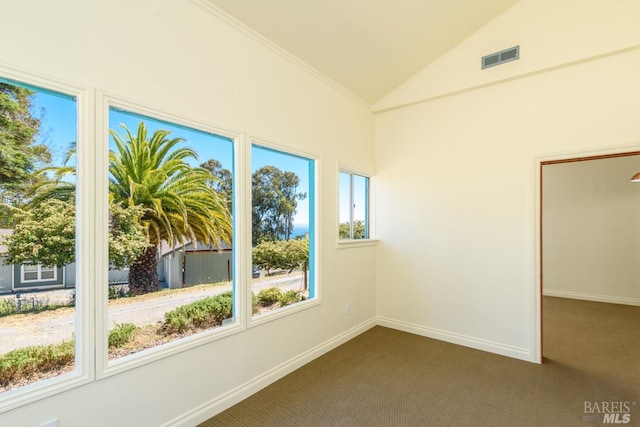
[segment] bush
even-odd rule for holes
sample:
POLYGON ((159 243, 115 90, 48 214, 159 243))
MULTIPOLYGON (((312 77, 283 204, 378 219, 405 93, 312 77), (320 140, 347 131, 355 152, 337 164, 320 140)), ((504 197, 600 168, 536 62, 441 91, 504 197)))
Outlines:
POLYGON ((75 305, 75 295, 74 293, 68 303, 56 302, 50 304, 48 298, 38 298, 34 296, 23 298, 20 299, 19 304, 17 298, 6 298, 0 299, 0 317, 10 315, 21 313, 36 313, 44 311, 54 310, 59 308, 72 307, 75 305))
POLYGON ((283 293, 279 300, 281 306, 284 306, 292 304, 300 301, 301 297, 299 293, 295 291, 291 290, 284 293, 283 293))
POLYGON ((129 342, 132 338, 134 333, 138 328, 137 326, 131 323, 125 323, 121 324, 116 324, 114 329, 109 332, 108 339, 108 344, 109 348, 118 348, 129 342))
POLYGON ((129 297, 128 287, 125 285, 110 285, 108 289, 108 299, 110 300, 129 297))
POLYGON ((54 371, 63 368, 74 361, 75 349, 74 340, 58 344, 42 346, 33 346, 17 349, 0 356, 0 384, 5 387, 11 384, 27 379, 45 372, 54 371))
POLYGON ((273 288, 264 289, 258 292, 257 296, 258 304, 264 306, 268 306, 280 301, 282 295, 282 291, 276 287, 271 287, 273 288))
POLYGON ((233 299, 231 291, 215 296, 207 297, 189 304, 181 306, 169 312, 165 313, 165 320, 162 328, 165 333, 181 333, 190 329, 205 328, 220 325, 223 320, 232 316, 233 304, 233 299))
POLYGON ((7 298, 8 299, 0 299, 0 316, 4 316, 13 314, 17 313, 17 307, 15 299, 11 299, 7 298))

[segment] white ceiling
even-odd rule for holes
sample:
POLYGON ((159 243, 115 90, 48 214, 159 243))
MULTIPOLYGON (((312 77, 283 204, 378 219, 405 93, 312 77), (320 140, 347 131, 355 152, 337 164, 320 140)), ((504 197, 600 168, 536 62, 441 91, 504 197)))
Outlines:
POLYGON ((370 104, 374 103, 476 31, 516 2, 518 0, 209 0, 212 4, 308 64, 370 104))

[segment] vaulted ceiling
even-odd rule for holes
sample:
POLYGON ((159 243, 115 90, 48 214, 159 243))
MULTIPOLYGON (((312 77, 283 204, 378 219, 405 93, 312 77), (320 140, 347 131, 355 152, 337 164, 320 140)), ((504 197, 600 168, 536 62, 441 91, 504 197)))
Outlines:
POLYGON ((207 0, 223 11, 311 66, 367 102, 372 104, 404 82, 518 1, 515 0, 207 0))

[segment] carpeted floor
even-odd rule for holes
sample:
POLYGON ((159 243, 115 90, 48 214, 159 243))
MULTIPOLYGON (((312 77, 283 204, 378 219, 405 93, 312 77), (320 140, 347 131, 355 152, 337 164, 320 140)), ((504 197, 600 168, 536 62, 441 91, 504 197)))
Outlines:
POLYGON ((381 327, 375 327, 205 422, 199 427, 300 426, 575 426, 603 425, 605 414, 585 412, 585 407, 600 410, 619 410, 613 420, 624 421, 625 411, 629 421, 626 425, 640 425, 640 307, 544 297, 544 364, 538 365, 381 327), (622 402, 617 409, 611 402, 622 402))

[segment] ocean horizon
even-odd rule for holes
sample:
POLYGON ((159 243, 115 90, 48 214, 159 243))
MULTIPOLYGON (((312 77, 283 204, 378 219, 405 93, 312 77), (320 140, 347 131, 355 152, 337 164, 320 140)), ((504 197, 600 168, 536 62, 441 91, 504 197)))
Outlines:
POLYGON ((294 224, 292 235, 293 238, 300 237, 304 237, 309 231, 309 225, 307 224, 294 224))

